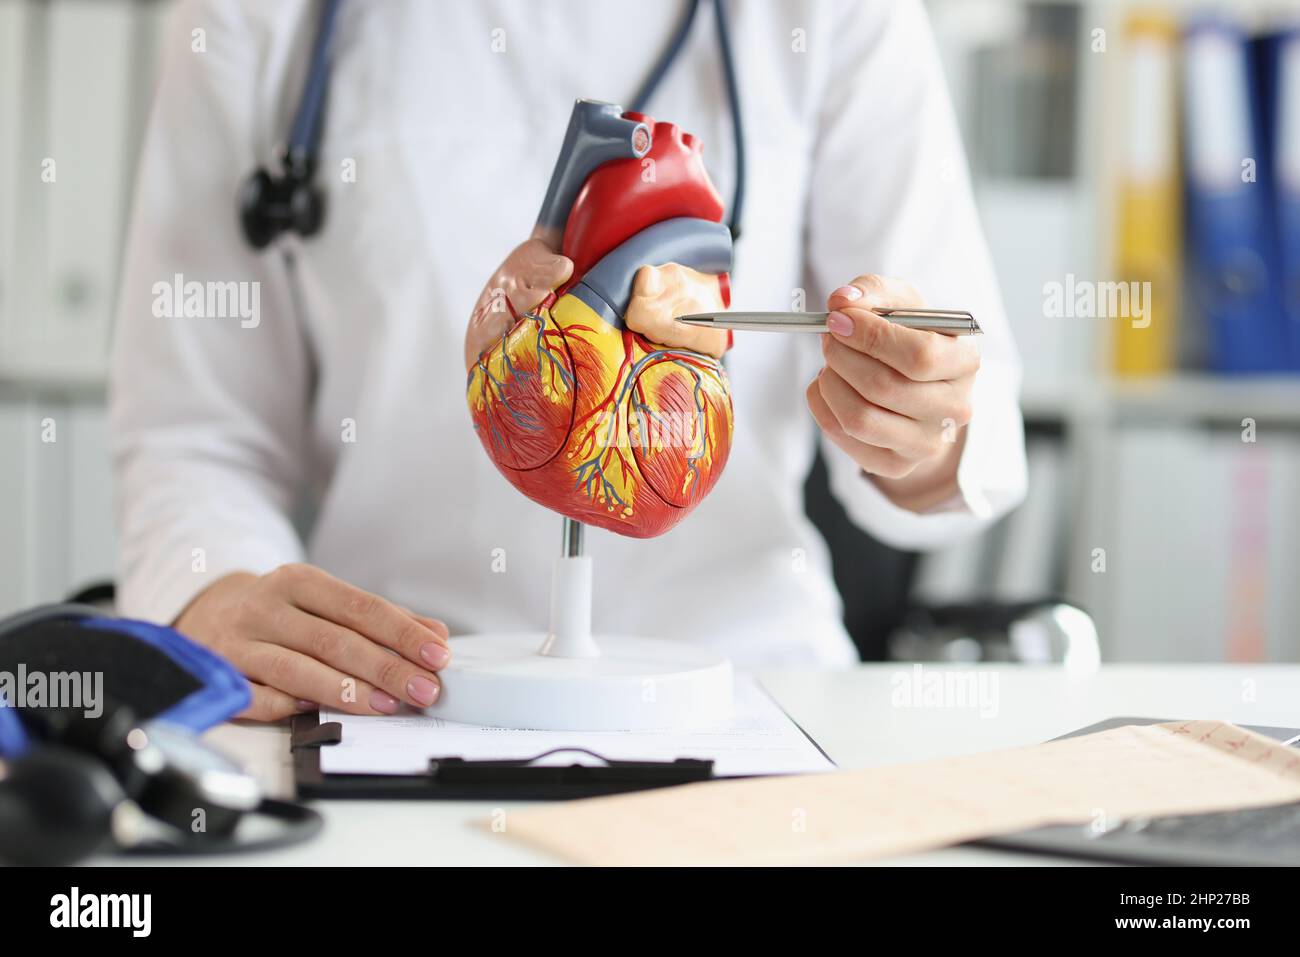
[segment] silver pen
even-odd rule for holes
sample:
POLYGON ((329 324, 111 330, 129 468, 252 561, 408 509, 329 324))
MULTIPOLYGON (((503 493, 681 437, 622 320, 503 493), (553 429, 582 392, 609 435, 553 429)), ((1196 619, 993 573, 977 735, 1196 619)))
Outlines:
MULTIPOLYGON (((746 331, 761 331, 826 333, 828 313, 778 312, 736 312, 702 313, 678 317, 677 321, 698 327, 746 331)), ((872 310, 895 323, 909 328, 955 336, 982 334, 982 330, 970 312, 955 310, 897 308, 872 310)))

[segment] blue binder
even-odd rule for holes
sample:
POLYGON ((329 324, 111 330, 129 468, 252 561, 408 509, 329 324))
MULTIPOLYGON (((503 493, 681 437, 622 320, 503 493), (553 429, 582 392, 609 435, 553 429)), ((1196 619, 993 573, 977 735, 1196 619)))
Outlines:
POLYGON ((1265 168, 1274 221, 1274 242, 1277 253, 1276 292, 1282 309, 1287 369, 1300 372, 1300 25, 1266 34, 1257 41, 1264 155, 1270 159, 1265 168))
POLYGON ((1240 27, 1219 18, 1196 19, 1186 30, 1183 85, 1186 138, 1188 258, 1192 307, 1198 307, 1206 327, 1209 368, 1226 373, 1276 372, 1288 368, 1290 347, 1277 289, 1278 262, 1268 183, 1243 179, 1243 162, 1254 158, 1259 168, 1262 123, 1255 54, 1240 27))

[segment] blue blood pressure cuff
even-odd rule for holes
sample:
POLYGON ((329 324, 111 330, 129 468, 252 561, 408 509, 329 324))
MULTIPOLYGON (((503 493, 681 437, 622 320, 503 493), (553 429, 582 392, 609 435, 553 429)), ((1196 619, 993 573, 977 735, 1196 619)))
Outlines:
POLYGON ((50 708, 76 708, 91 717, 125 705, 140 720, 160 720, 198 732, 228 719, 247 708, 252 696, 247 682, 230 663, 171 628, 139 621, 108 617, 88 605, 46 605, 0 621, 0 759, 20 756, 31 745, 30 722, 23 715, 50 708))

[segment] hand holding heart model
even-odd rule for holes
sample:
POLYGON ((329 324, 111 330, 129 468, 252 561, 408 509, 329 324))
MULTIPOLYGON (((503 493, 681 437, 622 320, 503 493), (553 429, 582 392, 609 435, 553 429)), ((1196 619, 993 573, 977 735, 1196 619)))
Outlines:
POLYGON ((515 249, 489 281, 467 329, 468 401, 476 433, 504 477, 529 498, 569 518, 633 537, 652 537, 673 528, 708 494, 721 474, 729 453, 733 426, 730 386, 718 356, 723 348, 711 335, 673 323, 673 316, 727 305, 732 237, 722 222, 722 203, 704 168, 698 141, 677 128, 607 104, 578 101, 532 238, 515 249))

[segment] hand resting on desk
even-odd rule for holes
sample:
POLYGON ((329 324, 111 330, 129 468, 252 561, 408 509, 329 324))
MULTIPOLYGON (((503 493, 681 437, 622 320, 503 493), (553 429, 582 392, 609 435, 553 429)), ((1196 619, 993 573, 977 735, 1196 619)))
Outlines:
POLYGON ((437 672, 449 663, 448 629, 441 621, 421 616, 338 579, 311 565, 291 564, 261 576, 241 571, 219 579, 198 595, 174 622, 176 629, 230 661, 251 680, 253 693, 252 705, 241 717, 271 722, 322 705, 357 714, 392 714, 402 701, 419 708, 433 704, 441 690, 437 672))

